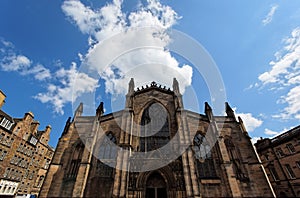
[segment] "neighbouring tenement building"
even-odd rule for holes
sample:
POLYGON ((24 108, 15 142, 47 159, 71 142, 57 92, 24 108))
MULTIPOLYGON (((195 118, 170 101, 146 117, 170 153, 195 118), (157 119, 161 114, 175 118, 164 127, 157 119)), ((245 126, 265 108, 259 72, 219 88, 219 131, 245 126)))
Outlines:
MULTIPOLYGON (((32 112, 25 113, 24 118, 14 118, 6 113, 0 108, 0 197, 21 197, 38 196, 41 187, 45 177, 55 150, 48 145, 51 128, 52 127, 48 126, 43 130, 38 130, 39 122, 35 120, 32 112)), ((3 92, 0 90, 0 104, 4 103, 5 96, 3 92)))
POLYGON ((267 138, 262 139, 258 140, 255 145, 264 167, 275 192, 278 197, 300 197, 300 126, 298 126, 278 136, 271 139, 267 138))
POLYGON ((273 196, 272 189, 251 143, 250 138, 240 118, 236 119, 233 111, 226 102, 226 116, 214 116, 211 107, 205 102, 205 114, 201 114, 190 111, 184 109, 178 83, 174 78, 172 90, 161 86, 154 82, 141 88, 135 88, 133 79, 131 79, 126 97, 125 106, 123 110, 104 115, 103 102, 98 106, 95 116, 83 116, 83 104, 79 104, 72 121, 69 119, 60 138, 51 164, 40 194, 41 197, 120 197, 151 198, 210 197, 242 197, 273 196), (175 155, 183 147, 183 153, 175 155), (164 165, 155 169, 160 164, 164 165))

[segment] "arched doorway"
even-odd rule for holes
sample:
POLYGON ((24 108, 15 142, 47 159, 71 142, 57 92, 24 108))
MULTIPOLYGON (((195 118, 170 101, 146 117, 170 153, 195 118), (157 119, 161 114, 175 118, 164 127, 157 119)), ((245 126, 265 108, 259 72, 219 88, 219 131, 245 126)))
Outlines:
POLYGON ((148 178, 146 184, 146 198, 167 198, 167 186, 165 181, 163 177, 157 172, 153 172, 148 178))

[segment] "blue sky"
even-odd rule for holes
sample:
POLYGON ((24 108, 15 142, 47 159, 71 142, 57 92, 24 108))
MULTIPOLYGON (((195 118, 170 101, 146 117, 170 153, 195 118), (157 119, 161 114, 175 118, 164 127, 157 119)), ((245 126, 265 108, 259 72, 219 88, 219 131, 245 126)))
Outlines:
MULTIPOLYGON (((259 137, 272 137, 292 127, 299 125, 300 113, 300 1, 200 1, 196 0, 184 1, 175 1, 167 0, 157 1, 151 0, 147 1, 125 0, 122 4, 119 0, 111 1, 37 1, 29 0, 25 1, 3 0, 0 4, 0 89, 6 93, 7 99, 3 110, 15 117, 22 117, 25 112, 32 111, 40 122, 42 130, 49 123, 52 127, 52 131, 50 145, 55 146, 62 131, 67 118, 73 114, 72 101, 72 88, 76 83, 80 85, 75 95, 75 100, 79 98, 82 94, 96 90, 95 102, 104 101, 107 112, 114 108, 109 107, 111 95, 115 93, 123 93, 127 83, 118 79, 127 68, 126 63, 147 61, 147 53, 151 55, 152 51, 136 52, 123 58, 123 62, 115 61, 115 66, 100 74, 101 78, 95 79, 81 71, 82 66, 88 63, 97 61, 97 46, 110 36, 134 26, 138 27, 156 25, 164 29, 172 28, 185 33, 201 44, 209 53, 218 67, 224 82, 228 102, 243 119, 251 136, 255 139, 259 137), (79 80, 73 82, 76 74, 79 80), (142 60, 136 60, 137 55, 142 60)), ((203 113, 204 102, 210 100, 206 85, 191 69, 187 62, 183 62, 179 57, 176 62, 168 52, 162 52, 160 57, 153 57, 160 60, 165 57, 164 64, 170 64, 188 80, 180 82, 184 88, 197 85, 200 107, 199 112, 203 113)), ((172 80, 164 79, 164 75, 154 79, 160 83, 169 85, 172 80)), ((142 75, 137 81, 138 86, 150 81, 142 75)), ((144 67, 142 71, 148 72, 149 68, 144 67)))

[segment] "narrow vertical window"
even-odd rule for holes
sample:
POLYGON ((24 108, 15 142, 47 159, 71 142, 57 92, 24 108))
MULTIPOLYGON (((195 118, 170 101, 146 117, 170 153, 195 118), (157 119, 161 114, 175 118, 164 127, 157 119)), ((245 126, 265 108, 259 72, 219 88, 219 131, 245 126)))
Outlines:
POLYGON ((276 155, 280 158, 284 156, 284 154, 281 148, 277 148, 276 151, 276 155))
POLYGON ((79 169, 82 158, 82 156, 84 149, 84 145, 81 143, 79 143, 75 148, 73 151, 71 162, 67 176, 67 177, 72 178, 76 177, 79 169))
POLYGON ((270 172, 271 175, 274 180, 274 181, 278 181, 279 179, 278 175, 274 167, 271 167, 269 168, 270 172))
POLYGON ((238 152, 235 146, 230 138, 228 138, 224 140, 226 147, 229 154, 229 157, 233 165, 234 171, 238 179, 247 179, 246 175, 244 174, 243 169, 242 163, 239 156, 238 152))
POLYGON ((287 165, 286 163, 285 168, 290 178, 291 179, 295 179, 296 178, 294 173, 292 169, 288 163, 287 165))
POLYGON ((290 143, 286 145, 286 146, 290 153, 295 153, 295 149, 293 145, 290 143))

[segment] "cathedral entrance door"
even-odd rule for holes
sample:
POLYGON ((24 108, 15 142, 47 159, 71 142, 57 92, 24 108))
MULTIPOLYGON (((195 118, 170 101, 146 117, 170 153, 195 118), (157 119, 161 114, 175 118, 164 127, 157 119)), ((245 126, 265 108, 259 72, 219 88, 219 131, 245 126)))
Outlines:
POLYGON ((164 179, 159 173, 155 172, 156 173, 151 174, 148 178, 146 185, 146 198, 167 198, 167 190, 166 183, 164 179))

